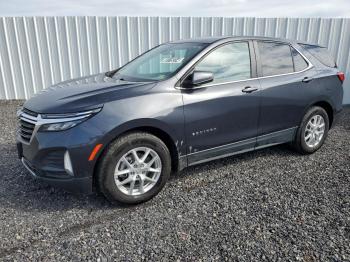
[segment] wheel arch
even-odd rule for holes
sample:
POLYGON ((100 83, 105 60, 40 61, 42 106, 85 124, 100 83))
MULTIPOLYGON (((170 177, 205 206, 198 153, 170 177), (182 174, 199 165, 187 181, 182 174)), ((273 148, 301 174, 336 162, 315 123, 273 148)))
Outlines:
POLYGON ((309 108, 313 106, 318 106, 324 109, 327 113, 329 120, 329 128, 331 128, 333 123, 334 117, 334 111, 332 105, 328 102, 324 100, 320 101, 319 101, 312 104, 309 108))
POLYGON ((145 124, 146 121, 144 119, 139 121, 132 121, 124 124, 109 133, 106 139, 104 139, 103 146, 102 150, 97 158, 94 166, 93 177, 93 184, 96 189, 97 184, 96 181, 97 176, 96 175, 99 164, 102 157, 104 156, 109 145, 118 138, 129 133, 136 132, 145 132, 153 135, 157 137, 163 141, 168 148, 170 153, 171 159, 171 168, 174 173, 182 169, 187 164, 180 161, 181 152, 180 145, 184 144, 182 139, 180 142, 169 129, 162 123, 157 121, 153 121, 147 124, 145 124))
POLYGON ((171 157, 171 161, 172 171, 177 171, 179 168, 179 155, 178 149, 176 145, 176 143, 170 134, 162 129, 158 127, 150 126, 139 126, 126 130, 118 136, 122 136, 129 133, 136 132, 145 132, 153 135, 157 137, 164 142, 167 147, 168 147, 171 157))

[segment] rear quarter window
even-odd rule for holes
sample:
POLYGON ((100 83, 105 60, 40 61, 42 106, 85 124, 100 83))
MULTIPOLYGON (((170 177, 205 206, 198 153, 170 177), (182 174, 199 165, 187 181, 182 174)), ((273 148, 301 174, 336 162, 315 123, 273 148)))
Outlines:
POLYGON ((292 53, 294 65, 294 71, 297 72, 301 71, 307 68, 308 66, 307 62, 305 60, 300 54, 300 53, 293 48, 291 49, 292 53))
POLYGON ((300 44, 300 45, 323 64, 329 67, 337 67, 335 60, 326 48, 314 45, 300 44))

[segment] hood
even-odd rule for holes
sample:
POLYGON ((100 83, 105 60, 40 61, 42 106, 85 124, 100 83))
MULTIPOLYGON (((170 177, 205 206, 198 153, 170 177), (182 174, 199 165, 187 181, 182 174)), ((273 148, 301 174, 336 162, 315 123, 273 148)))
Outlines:
POLYGON ((70 113, 88 110, 101 106, 105 103, 111 101, 126 97, 135 96, 139 95, 153 87, 156 83, 135 82, 131 82, 115 79, 105 76, 105 74, 98 74, 90 76, 79 78, 63 82, 52 86, 37 93, 31 98, 25 102, 24 107, 32 111, 39 113, 70 113))

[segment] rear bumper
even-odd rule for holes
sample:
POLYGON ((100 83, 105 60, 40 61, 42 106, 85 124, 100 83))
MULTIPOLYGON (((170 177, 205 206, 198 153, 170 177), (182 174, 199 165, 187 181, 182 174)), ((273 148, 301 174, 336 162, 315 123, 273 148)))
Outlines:
POLYGON ((92 178, 88 177, 76 178, 78 177, 66 178, 53 178, 45 176, 45 171, 41 170, 33 165, 27 160, 23 157, 22 156, 21 161, 24 166, 34 178, 45 182, 50 185, 60 187, 68 191, 76 193, 90 194, 93 192, 92 183, 92 178))

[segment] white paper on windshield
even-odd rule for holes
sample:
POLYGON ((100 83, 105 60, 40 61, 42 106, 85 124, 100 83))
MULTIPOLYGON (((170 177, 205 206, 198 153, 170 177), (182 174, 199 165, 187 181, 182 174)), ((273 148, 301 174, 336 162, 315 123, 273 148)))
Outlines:
POLYGON ((168 58, 164 58, 159 62, 162 64, 174 64, 181 63, 183 61, 184 57, 180 58, 172 57, 166 57, 168 58))

